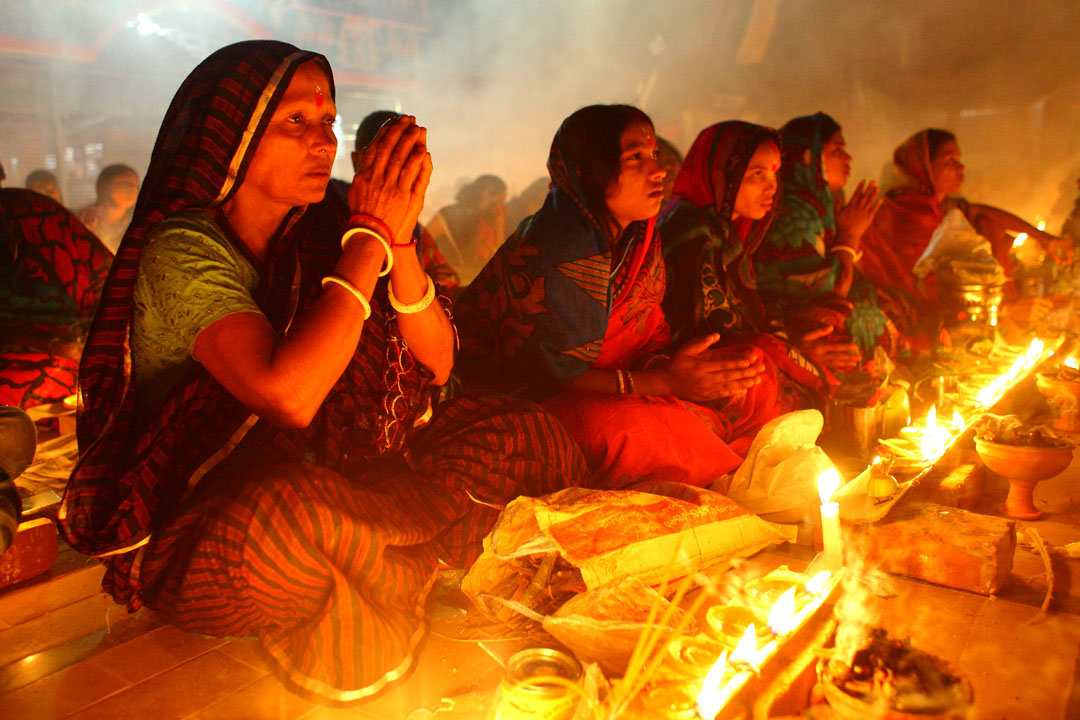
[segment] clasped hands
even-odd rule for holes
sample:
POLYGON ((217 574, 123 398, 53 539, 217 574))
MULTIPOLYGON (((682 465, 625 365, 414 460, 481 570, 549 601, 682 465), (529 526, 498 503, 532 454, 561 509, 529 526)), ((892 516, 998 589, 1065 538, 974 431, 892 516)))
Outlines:
POLYGON ((685 344, 672 358, 666 370, 667 378, 673 394, 684 399, 699 402, 705 402, 720 398, 740 395, 762 382, 765 369, 761 351, 755 347, 741 346, 713 348, 721 336, 715 333, 700 337, 685 344))
POLYGON ((348 194, 348 203, 352 213, 373 216, 384 223, 395 236, 386 239, 397 247, 405 248, 415 256, 415 252, 411 247, 412 233, 423 207, 426 192, 433 168, 431 157, 426 145, 427 129, 417 125, 413 116, 400 116, 385 123, 363 153, 360 170, 355 175, 348 194))

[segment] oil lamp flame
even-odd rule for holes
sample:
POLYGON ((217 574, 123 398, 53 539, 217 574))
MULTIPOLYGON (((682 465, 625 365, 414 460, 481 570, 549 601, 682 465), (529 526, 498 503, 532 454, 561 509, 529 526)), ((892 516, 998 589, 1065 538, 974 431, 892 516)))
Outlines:
POLYGON ((1069 357, 1064 361, 1064 365, 1072 369, 1080 371, 1080 363, 1073 357, 1069 357))
POLYGON ((819 596, 823 594, 828 584, 831 574, 828 570, 818 573, 806 582, 805 589, 808 594, 819 596))
POLYGON ((775 635, 786 635, 797 628, 795 598, 796 587, 791 587, 777 600, 768 617, 768 626, 775 635))
POLYGON ((1022 247, 1028 237, 1028 233, 1022 232, 1015 236, 1012 246, 1013 248, 1017 248, 1022 247))
POLYGON ((952 419, 952 424, 955 429, 961 429, 965 427, 965 420, 956 409, 954 411, 952 419))
POLYGON ((710 720, 716 716, 725 704, 721 691, 721 685, 727 665, 727 652, 724 652, 717 660, 706 676, 697 700, 700 717, 710 720))
POLYGON ((817 485, 822 503, 828 502, 832 496, 839 488, 841 483, 838 471, 834 468, 827 468, 820 473, 817 479, 817 485))
POLYGON ((936 407, 932 407, 927 417, 926 428, 921 440, 920 453, 925 461, 934 462, 943 455, 950 438, 949 432, 937 424, 936 407))
POLYGON ((757 660, 757 646, 755 625, 749 624, 746 631, 732 653, 730 658, 733 663, 741 663, 756 669, 758 665, 757 660))

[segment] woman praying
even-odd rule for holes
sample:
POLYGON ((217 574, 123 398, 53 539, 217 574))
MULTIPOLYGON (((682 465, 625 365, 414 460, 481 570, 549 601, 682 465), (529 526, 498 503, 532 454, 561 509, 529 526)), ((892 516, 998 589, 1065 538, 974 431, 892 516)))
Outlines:
MULTIPOLYGON (((885 196, 883 205, 864 238, 862 256, 858 264, 860 270, 872 283, 889 283, 928 303, 937 303, 937 279, 931 275, 920 283, 914 276, 914 266, 928 246, 934 233, 950 209, 959 208, 977 232, 989 240, 995 258, 1010 277, 1013 270, 1009 256, 1013 240, 1007 232, 1026 233, 1041 244, 1056 259, 1069 262, 1071 253, 1070 243, 1043 232, 1011 214, 990 206, 970 203, 958 196, 963 184, 965 167, 961 160, 960 148, 954 135, 944 130, 928 129, 913 135, 894 151, 892 183, 885 196)), ((1048 312, 1052 304, 1048 298, 1028 297, 1006 303, 1002 310, 1005 316, 1021 322, 1040 319, 1048 312)))
POLYGON ((777 414, 775 367, 752 345, 720 346, 717 332, 690 339, 669 356, 670 332, 661 304, 665 291, 665 269, 654 221, 661 206, 664 171, 657 161, 656 138, 651 120, 638 108, 620 105, 581 108, 563 122, 553 141, 547 166, 553 183, 543 207, 517 229, 462 296, 456 311, 462 333, 461 370, 466 386, 495 387, 544 398, 544 403, 564 424, 583 449, 596 483, 615 487, 644 479, 670 480, 704 486, 737 467, 758 429, 777 414))
POLYGON ((432 170, 425 131, 409 116, 389 122, 366 149, 345 203, 337 193, 325 193, 336 148, 333 76, 326 58, 276 41, 250 41, 222 48, 199 65, 183 83, 165 116, 140 196, 82 357, 82 401, 77 426, 81 455, 60 508, 61 528, 73 548, 105 559, 104 589, 132 610, 145 604, 179 627, 209 635, 255 635, 276 674, 296 691, 323 701, 347 702, 365 699, 406 674, 424 635, 424 602, 441 563, 462 567, 472 561, 503 504, 519 494, 544 494, 576 482, 585 472, 580 453, 555 419, 528 401, 494 397, 458 399, 431 409, 430 399, 451 372, 455 332, 435 286, 421 268, 411 236, 432 170))
POLYGON ((794 119, 780 129, 783 151, 781 206, 776 219, 754 257, 758 286, 770 315, 780 319, 795 333, 829 333, 818 338, 843 351, 820 358, 833 370, 852 370, 871 359, 879 346, 891 358, 906 349, 906 341, 896 323, 906 327, 911 321, 911 309, 859 277, 853 267, 861 255, 860 242, 879 206, 876 184, 860 182, 848 202, 839 205, 834 198, 848 182, 851 159, 840 127, 830 116, 821 113, 794 119))

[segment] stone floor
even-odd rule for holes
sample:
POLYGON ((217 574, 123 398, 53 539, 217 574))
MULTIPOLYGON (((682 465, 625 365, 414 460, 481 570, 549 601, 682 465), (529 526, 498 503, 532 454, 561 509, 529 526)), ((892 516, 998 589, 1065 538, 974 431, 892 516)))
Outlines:
MULTIPOLYGON (((206 638, 177 630, 142 611, 129 615, 100 592, 101 566, 66 550, 46 576, 0 592, 0 717, 67 718, 273 718, 405 718, 418 708, 436 709, 441 698, 496 687, 500 677, 498 658, 509 654, 510 644, 461 642, 440 635, 438 625, 421 651, 419 665, 406 682, 359 708, 336 709, 317 706, 287 692, 267 669, 251 641, 206 638)), ((867 605, 895 635, 910 635, 915 644, 956 664, 975 685, 975 718, 1080 718, 1080 688, 1076 685, 1080 654, 1080 581, 1080 561, 1054 557, 1056 595, 1049 614, 1038 609, 1045 592, 1045 570, 1037 554, 1018 548, 1011 583, 999 597, 986 597, 899 578, 894 579, 895 598, 869 598, 867 605)), ((1051 546, 1080 541, 1080 461, 1063 474, 1038 486, 1036 502, 1049 514, 1033 524, 1051 546)), ((1005 485, 993 479, 986 487, 978 509, 989 513, 1004 496, 1005 485)), ((778 561, 800 553, 780 548, 769 553, 778 561)), ((413 720, 428 718, 428 713, 416 712, 413 720)), ((820 708, 813 716, 828 717, 820 708)))

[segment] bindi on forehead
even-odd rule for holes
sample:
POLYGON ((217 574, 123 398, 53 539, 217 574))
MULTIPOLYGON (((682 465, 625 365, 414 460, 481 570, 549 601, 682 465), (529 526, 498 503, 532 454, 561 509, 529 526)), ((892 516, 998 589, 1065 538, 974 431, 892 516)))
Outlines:
POLYGON ((325 101, 325 97, 322 89, 320 86, 316 86, 315 91, 315 101, 316 107, 321 109, 325 101))

